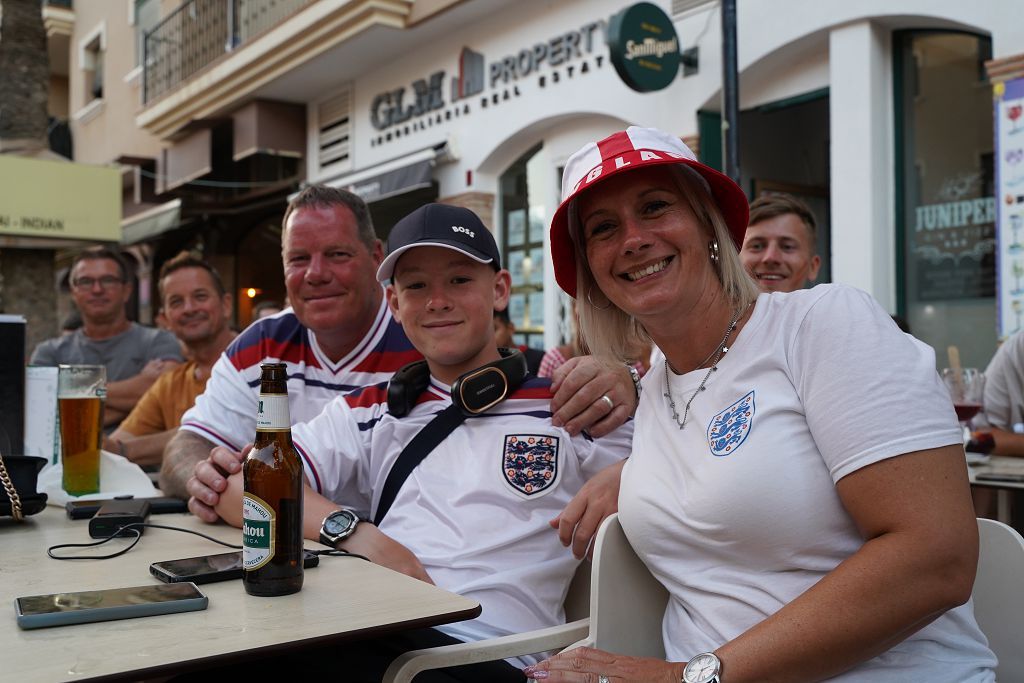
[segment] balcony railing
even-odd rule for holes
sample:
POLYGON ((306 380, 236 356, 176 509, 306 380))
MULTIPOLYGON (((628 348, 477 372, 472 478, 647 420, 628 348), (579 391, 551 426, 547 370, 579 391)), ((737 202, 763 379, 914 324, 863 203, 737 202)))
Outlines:
POLYGON ((147 103, 174 89, 220 57, 283 21, 314 0, 188 0, 145 35, 143 103, 147 103))

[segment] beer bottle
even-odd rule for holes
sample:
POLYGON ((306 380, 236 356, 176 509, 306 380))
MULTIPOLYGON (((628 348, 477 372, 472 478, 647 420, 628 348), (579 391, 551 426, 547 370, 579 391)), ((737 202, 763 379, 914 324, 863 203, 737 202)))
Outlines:
POLYGON ((299 592, 303 581, 303 543, 302 526, 303 504, 303 469, 291 438, 286 366, 282 363, 266 363, 261 365, 262 372, 256 433, 254 444, 243 465, 244 490, 243 505, 243 583, 248 594, 261 596, 278 596, 299 592))

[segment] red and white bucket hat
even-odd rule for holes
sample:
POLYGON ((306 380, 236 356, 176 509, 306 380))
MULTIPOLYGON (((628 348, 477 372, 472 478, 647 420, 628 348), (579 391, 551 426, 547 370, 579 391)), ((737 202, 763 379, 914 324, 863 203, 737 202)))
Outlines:
POLYGON ((737 248, 741 247, 749 216, 749 205, 745 195, 738 185, 727 176, 699 162, 691 150, 678 138, 656 129, 631 126, 600 141, 588 143, 569 158, 563 173, 561 202, 553 217, 550 232, 552 259, 556 280, 565 292, 575 298, 577 285, 575 252, 569 229, 568 212, 570 202, 584 191, 621 172, 660 164, 680 164, 690 168, 704 180, 726 223, 737 248))

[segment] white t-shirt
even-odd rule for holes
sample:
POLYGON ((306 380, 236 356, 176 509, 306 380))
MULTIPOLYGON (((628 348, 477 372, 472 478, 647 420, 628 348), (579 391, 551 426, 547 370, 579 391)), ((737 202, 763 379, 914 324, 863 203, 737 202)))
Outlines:
POLYGON ((197 397, 195 405, 182 416, 181 428, 236 451, 254 439, 262 362, 284 362, 287 367, 290 417, 294 423, 305 422, 319 414, 328 403, 339 395, 359 387, 387 380, 405 364, 422 359, 422 355, 414 348, 382 299, 375 321, 364 338, 348 355, 333 363, 320 348, 314 333, 303 326, 290 308, 275 315, 254 322, 231 343, 215 364, 203 394, 197 397))
POLYGON ((984 416, 989 425, 1005 431, 1018 432, 1024 431, 1024 333, 1018 332, 1005 340, 997 350, 985 371, 984 408, 984 416))
MULTIPOLYGON (((933 350, 900 330, 869 295, 847 286, 821 285, 810 290, 760 295, 751 317, 692 405, 685 429, 679 430, 664 396, 666 376, 664 363, 647 373, 635 427, 634 451, 622 475, 619 506, 622 525, 634 548, 672 595, 662 625, 668 659, 680 662, 732 640, 794 600, 862 546, 863 541, 835 491, 837 480, 869 464, 908 452, 960 443, 961 437, 948 395, 936 372, 933 350)), ((942 682, 993 681, 995 660, 968 604, 950 611, 885 653, 834 679, 846 682, 911 681, 942 682)), ((679 413, 706 374, 706 368, 679 376, 669 373, 672 395, 679 413)))
MULTIPOLYGON (((415 554, 438 587, 478 600, 484 610, 478 619, 437 627, 442 631, 466 642, 564 624, 563 602, 578 562, 548 524, 592 475, 628 456, 633 422, 596 441, 584 435, 574 437, 551 425, 550 380, 531 378, 504 401, 484 414, 468 418, 431 452, 409 475, 379 528, 415 554)), ((407 416, 395 419, 386 408, 386 384, 368 387, 332 401, 320 416, 293 429, 293 440, 304 462, 307 479, 323 495, 372 519, 385 481, 398 455, 417 433, 451 402, 448 387, 433 382, 407 416)), ((520 665, 535 663, 534 658, 522 658, 520 665)))

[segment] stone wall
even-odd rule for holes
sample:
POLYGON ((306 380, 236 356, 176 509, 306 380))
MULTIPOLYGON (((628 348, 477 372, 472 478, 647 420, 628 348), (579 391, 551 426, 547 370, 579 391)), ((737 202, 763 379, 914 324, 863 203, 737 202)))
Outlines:
POLYGON ((492 225, 495 200, 494 193, 476 192, 466 192, 438 199, 437 202, 467 208, 475 212, 484 224, 493 233, 496 227, 492 225))
POLYGON ((22 315, 27 319, 26 342, 26 360, 39 342, 59 334, 58 326, 56 293, 54 281, 54 251, 47 249, 19 249, 0 249, 0 313, 22 315))

